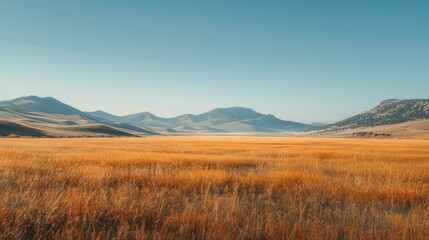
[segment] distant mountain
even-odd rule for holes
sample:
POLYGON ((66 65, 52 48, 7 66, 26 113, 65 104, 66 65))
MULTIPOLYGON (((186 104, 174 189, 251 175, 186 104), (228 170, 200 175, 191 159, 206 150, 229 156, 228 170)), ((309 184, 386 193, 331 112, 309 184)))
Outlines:
POLYGON ((37 137, 41 136, 56 137, 77 137, 81 136, 90 137, 135 136, 155 134, 155 133, 147 129, 126 123, 118 123, 80 111, 51 97, 42 98, 35 96, 28 96, 6 101, 0 102, 0 121, 2 121, 0 125, 0 136, 6 136, 12 134, 37 137))
POLYGON ((265 115, 255 119, 247 119, 240 122, 246 123, 250 125, 265 128, 275 132, 278 131, 286 131, 284 132, 292 131, 296 131, 312 129, 314 127, 309 125, 301 123, 281 120, 272 115, 265 115))
POLYGON ((379 105, 372 109, 362 113, 338 122, 334 124, 326 126, 326 128, 339 128, 337 129, 367 127, 394 124, 417 120, 424 119, 429 119, 429 99, 410 99, 406 100, 394 99, 387 99, 389 100, 382 101, 379 105))
POLYGON ((100 110, 92 112, 86 112, 86 113, 91 115, 94 116, 107 120, 114 121, 121 121, 122 118, 118 116, 113 115, 100 110))
POLYGON ((29 96, 27 97, 23 97, 7 101, 0 102, 0 107, 10 110, 18 112, 39 112, 43 113, 64 114, 68 114, 66 115, 75 114, 81 114, 82 112, 53 98, 49 97, 43 98, 35 96, 29 96))
POLYGON ((238 107, 218 108, 205 113, 196 115, 186 114, 171 118, 162 118, 148 112, 144 112, 125 116, 118 116, 101 111, 89 112, 83 112, 71 106, 61 102, 51 97, 28 96, 6 101, 0 102, 0 136, 5 136, 13 134, 27 136, 68 137, 91 137, 136 136, 151 135, 161 133, 167 134, 210 133, 244 133, 248 134, 257 133, 281 133, 293 131, 308 130, 315 126, 279 119, 272 115, 261 114, 249 108, 238 107))
POLYGON ((190 114, 186 114, 171 118, 164 118, 158 117, 153 114, 146 112, 120 117, 98 111, 90 114, 112 120, 126 122, 141 126, 160 128, 164 128, 166 132, 199 133, 274 133, 306 130, 314 127, 312 126, 295 122, 281 120, 271 115, 265 115, 257 112, 250 108, 238 107, 232 107, 228 108, 218 108, 202 114, 196 115, 190 114))
MULTIPOLYGON (((169 119, 165 118, 162 118, 158 117, 151 113, 147 112, 143 112, 141 113, 133 114, 125 116, 124 116, 122 120, 124 121, 143 124, 147 123, 148 126, 151 126, 153 122, 157 122, 160 123, 164 121, 169 122, 169 119)), ((153 124, 156 126, 159 124, 153 124)))
POLYGON ((227 121, 231 121, 231 120, 235 121, 240 120, 255 119, 260 118, 266 116, 266 115, 257 112, 252 109, 248 108, 240 107, 232 107, 228 108, 218 108, 203 114, 199 115, 200 119, 204 121, 204 120, 215 119, 223 119, 227 121))
MULTIPOLYGON (((21 113, 34 116, 38 116, 42 114, 46 114, 67 115, 75 115, 80 117, 84 120, 89 121, 93 121, 97 122, 101 119, 96 118, 92 115, 83 112, 69 105, 63 103, 51 97, 46 97, 44 98, 36 96, 28 96, 26 97, 22 97, 11 100, 0 102, 0 107, 9 111, 17 113, 21 113)), ((55 122, 55 120, 46 118, 46 121, 53 123, 55 122)))

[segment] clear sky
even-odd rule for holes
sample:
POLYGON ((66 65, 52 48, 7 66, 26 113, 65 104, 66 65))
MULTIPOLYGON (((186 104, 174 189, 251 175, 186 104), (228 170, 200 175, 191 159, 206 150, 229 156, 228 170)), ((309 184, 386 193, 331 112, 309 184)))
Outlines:
POLYGON ((23 0, 0 2, 0 101, 26 95, 51 96, 85 111, 102 110, 119 115, 147 111, 165 117, 186 113, 202 113, 216 107, 241 106, 253 108, 263 113, 270 113, 284 119, 307 122, 339 120, 373 107, 386 98, 429 98, 429 1, 398 1, 394 0, 378 1, 265 0, 155 1, 78 0, 70 1, 23 0))

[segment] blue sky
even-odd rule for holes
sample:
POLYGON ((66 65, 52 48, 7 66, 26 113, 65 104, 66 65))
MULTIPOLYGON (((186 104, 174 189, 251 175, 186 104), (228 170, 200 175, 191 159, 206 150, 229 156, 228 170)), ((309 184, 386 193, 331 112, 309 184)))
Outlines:
POLYGON ((285 119, 307 122, 318 121, 335 121, 361 112, 388 98, 429 98, 429 1, 271 1, 238 0, 194 1, 61 1, 1 1, 0 6, 0 101, 26 95, 52 96, 85 111, 101 110, 120 115, 144 111, 167 117, 185 113, 201 113, 216 107, 241 106, 250 107, 263 113, 270 113, 285 119))

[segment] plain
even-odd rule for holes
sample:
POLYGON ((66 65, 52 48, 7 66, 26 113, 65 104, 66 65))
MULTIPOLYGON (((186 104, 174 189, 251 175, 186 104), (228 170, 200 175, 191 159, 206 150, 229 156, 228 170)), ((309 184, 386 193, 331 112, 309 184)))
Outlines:
POLYGON ((180 137, 61 139, 40 139, 32 138, 0 139, 0 239, 7 239, 208 239, 427 239, 429 235, 429 141, 422 140, 327 138, 238 137, 189 137, 180 137))

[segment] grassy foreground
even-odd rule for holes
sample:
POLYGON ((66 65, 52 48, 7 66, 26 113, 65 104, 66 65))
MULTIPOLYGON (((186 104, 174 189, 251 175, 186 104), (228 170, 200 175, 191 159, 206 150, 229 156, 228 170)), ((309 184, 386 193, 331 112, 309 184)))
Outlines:
POLYGON ((124 138, 108 139, 0 139, 0 239, 262 239, 429 239, 429 141, 419 140, 385 140, 363 139, 228 137, 153 137, 141 139, 124 138))

